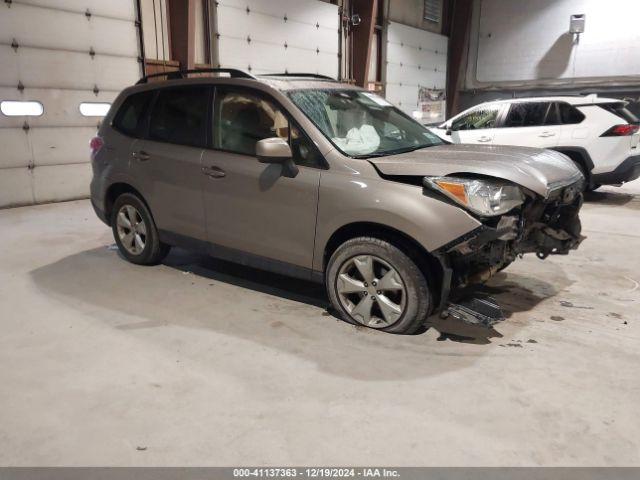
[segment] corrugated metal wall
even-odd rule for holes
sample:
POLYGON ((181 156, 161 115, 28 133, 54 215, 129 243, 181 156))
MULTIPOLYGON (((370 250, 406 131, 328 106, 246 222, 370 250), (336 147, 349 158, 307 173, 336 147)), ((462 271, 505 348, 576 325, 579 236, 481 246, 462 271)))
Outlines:
POLYGON ((135 0, 14 0, 0 5, 0 101, 37 101, 43 106, 43 113, 39 116, 10 116, 0 113, 0 207, 66 200, 87 196, 91 174, 88 145, 102 117, 81 115, 80 103, 111 102, 122 88, 135 82, 141 74, 135 4, 135 0))

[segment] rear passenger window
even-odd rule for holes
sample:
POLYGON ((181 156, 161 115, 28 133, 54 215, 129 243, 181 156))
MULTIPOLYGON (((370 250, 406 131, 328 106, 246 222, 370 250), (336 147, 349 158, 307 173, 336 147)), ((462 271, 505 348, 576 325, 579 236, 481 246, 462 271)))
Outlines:
POLYGON ((207 108, 209 100, 209 88, 205 86, 189 87, 163 89, 159 91, 158 96, 151 112, 149 130, 149 138, 156 141, 200 147, 206 147, 207 108))
POLYGON ((577 124, 582 122, 585 117, 583 113, 573 106, 567 103, 559 103, 558 106, 559 106, 560 118, 562 124, 577 124))
POLYGON ((130 95, 123 103, 115 117, 113 124, 114 128, 127 135, 135 137, 143 137, 144 117, 148 107, 153 97, 155 92, 151 91, 146 91, 130 95))
POLYGON ((452 124, 452 131, 467 130, 490 129, 495 127, 496 123, 501 107, 495 106, 489 106, 476 109, 471 112, 456 119, 452 124))
POLYGON ((542 102, 532 102, 530 103, 515 103, 511 105, 510 109, 505 122, 505 127, 521 127, 540 126, 545 124, 546 115, 549 109, 550 103, 542 102))

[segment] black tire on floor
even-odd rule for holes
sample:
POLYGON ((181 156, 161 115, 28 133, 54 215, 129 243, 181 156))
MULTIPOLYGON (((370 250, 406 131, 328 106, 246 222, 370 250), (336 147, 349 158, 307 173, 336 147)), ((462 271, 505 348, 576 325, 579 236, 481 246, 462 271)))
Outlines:
POLYGON ((583 188, 583 192, 589 192, 594 190, 600 186, 592 186, 590 175, 588 171, 581 162, 570 157, 575 166, 579 169, 585 179, 585 182, 583 188))
POLYGON ((156 225, 149 210, 143 201, 136 195, 132 193, 123 193, 118 197, 114 203, 111 214, 111 225, 115 241, 121 254, 131 263, 142 265, 155 265, 159 263, 166 257, 169 252, 171 247, 165 244, 160 241, 156 225), (123 244, 118 233, 117 221, 117 217, 122 207, 128 205, 136 209, 139 215, 146 228, 146 235, 143 250, 138 254, 134 254, 127 250, 123 244))
POLYGON ((366 255, 377 257, 392 266, 398 273, 406 289, 406 302, 404 310, 400 317, 392 324, 383 328, 375 328, 386 332, 398 334, 413 334, 422 330, 432 309, 432 295, 426 278, 413 260, 406 254, 394 245, 382 239, 370 237, 358 237, 347 241, 337 248, 329 260, 326 271, 325 282, 329 298, 335 310, 342 319, 351 324, 360 325, 363 324, 351 316, 341 302, 337 288, 338 275, 342 266, 355 257, 366 255))

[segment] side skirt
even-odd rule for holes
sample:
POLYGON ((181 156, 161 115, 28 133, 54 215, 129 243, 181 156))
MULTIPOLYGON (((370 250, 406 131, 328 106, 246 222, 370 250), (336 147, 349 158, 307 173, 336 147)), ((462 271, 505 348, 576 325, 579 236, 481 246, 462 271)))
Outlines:
POLYGON ((324 283, 324 273, 318 271, 292 264, 245 252, 231 248, 196 239, 165 230, 159 230, 159 234, 160 240, 164 243, 208 255, 212 257, 250 267, 275 273, 318 283, 324 283))

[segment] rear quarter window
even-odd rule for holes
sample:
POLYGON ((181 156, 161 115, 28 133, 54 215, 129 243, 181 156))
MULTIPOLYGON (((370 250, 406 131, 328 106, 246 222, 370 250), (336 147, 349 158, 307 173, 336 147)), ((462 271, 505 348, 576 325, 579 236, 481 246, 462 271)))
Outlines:
POLYGON ((126 98, 116 114, 113 123, 113 127, 117 130, 126 135, 138 138, 142 137, 144 132, 145 116, 155 92, 152 90, 133 94, 126 98))
POLYGON ((570 104, 561 102, 562 103, 558 103, 558 108, 560 119, 561 124, 576 124, 580 123, 585 119, 585 115, 576 108, 570 104))

